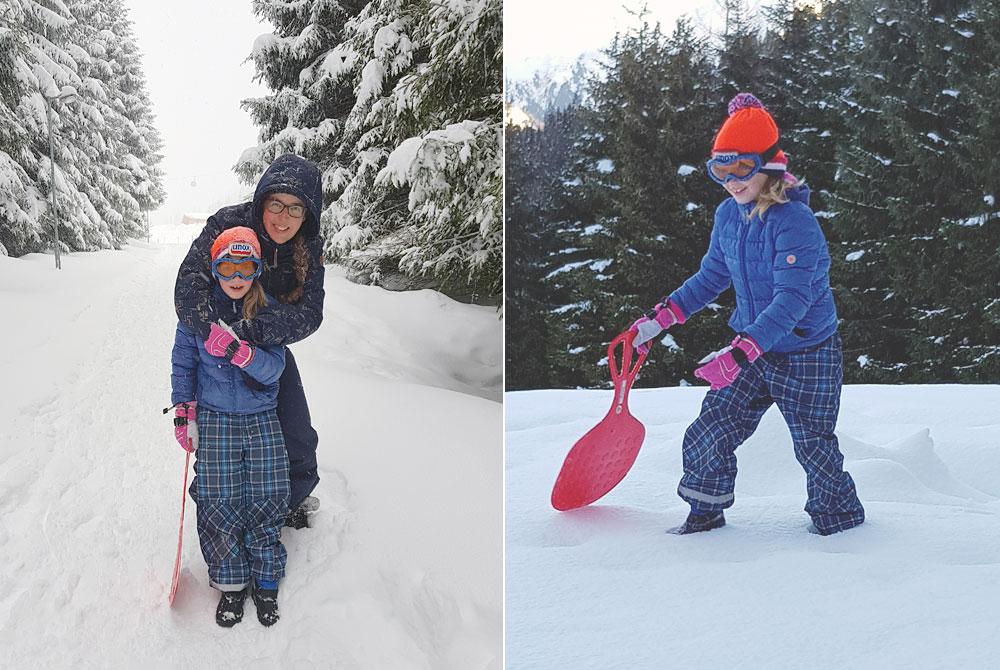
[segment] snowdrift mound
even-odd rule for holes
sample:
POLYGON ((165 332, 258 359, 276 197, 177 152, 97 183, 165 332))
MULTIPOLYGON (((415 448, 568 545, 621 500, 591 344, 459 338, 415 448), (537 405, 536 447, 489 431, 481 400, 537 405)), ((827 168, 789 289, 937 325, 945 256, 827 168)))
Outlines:
POLYGON ((484 398, 499 393, 501 324, 492 308, 464 306, 428 293, 400 294, 349 284, 336 268, 328 268, 325 325, 306 341, 293 345, 319 438, 320 506, 312 528, 282 532, 290 559, 279 597, 282 620, 265 630, 251 611, 235 629, 222 630, 213 623, 217 594, 210 588, 197 540, 194 506, 188 505, 180 588, 174 609, 166 605, 176 543, 184 458, 160 409, 169 403, 170 352, 176 323, 172 298, 175 273, 196 227, 175 227, 119 251, 66 254, 59 272, 48 255, 0 259, 0 310, 12 319, 0 331, 0 369, 6 382, 0 395, 0 649, 0 667, 158 668, 163 667, 314 667, 466 670, 500 668, 502 543, 501 404, 484 398))
POLYGON ((1000 487, 1000 386, 850 386, 845 388, 837 435, 868 517, 861 527, 825 538, 807 533, 805 477, 793 454, 790 435, 776 407, 766 414, 755 435, 739 448, 735 505, 726 512, 727 527, 685 538, 664 533, 683 520, 688 508, 674 493, 682 472, 681 447, 684 431, 697 415, 705 388, 639 389, 630 398, 631 411, 647 428, 646 440, 634 467, 618 487, 594 505, 566 514, 550 509, 548 496, 562 461, 572 444, 603 416, 611 402, 611 391, 533 391, 507 394, 506 659, 508 667, 696 667, 771 668, 992 667, 1000 651, 991 627, 997 594, 987 586, 1000 580, 1000 487))

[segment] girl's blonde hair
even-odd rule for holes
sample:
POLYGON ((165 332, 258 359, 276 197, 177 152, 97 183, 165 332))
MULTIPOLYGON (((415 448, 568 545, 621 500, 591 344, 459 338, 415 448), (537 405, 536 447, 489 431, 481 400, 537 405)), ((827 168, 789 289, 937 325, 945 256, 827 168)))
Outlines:
POLYGON ((245 295, 243 299, 243 320, 250 320, 254 318, 259 309, 266 305, 266 299, 263 287, 258 280, 254 280, 249 290, 245 295))
POLYGON ((754 207, 750 213, 748 218, 752 219, 755 215, 762 218, 764 214, 772 205, 785 203, 789 202, 786 191, 794 185, 783 177, 768 175, 767 179, 758 196, 754 207))

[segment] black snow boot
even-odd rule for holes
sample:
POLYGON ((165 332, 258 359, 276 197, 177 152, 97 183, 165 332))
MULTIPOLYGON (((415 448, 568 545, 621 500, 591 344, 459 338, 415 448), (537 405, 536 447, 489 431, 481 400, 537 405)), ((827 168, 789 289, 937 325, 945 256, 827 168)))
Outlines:
POLYGON ((669 530, 668 533, 682 535, 713 530, 721 527, 725 525, 725 518, 722 511, 697 514, 691 512, 684 523, 680 526, 669 530))
POLYGON ((278 604, 277 600, 278 592, 278 588, 270 589, 266 589, 259 587, 256 578, 253 582, 251 594, 256 607, 258 619, 263 626, 270 626, 277 622, 279 618, 278 604))
POLYGON ((313 496, 307 496, 297 508, 290 510, 286 518, 284 525, 294 529, 310 528, 309 518, 319 509, 319 499, 313 496))
POLYGON ((309 528, 308 514, 300 507, 293 510, 290 510, 283 525, 295 529, 309 528))
POLYGON ((228 628, 233 626, 242 620, 244 611, 244 602, 247 595, 247 589, 245 588, 239 591, 221 591, 220 598, 216 612, 216 621, 219 626, 228 628))

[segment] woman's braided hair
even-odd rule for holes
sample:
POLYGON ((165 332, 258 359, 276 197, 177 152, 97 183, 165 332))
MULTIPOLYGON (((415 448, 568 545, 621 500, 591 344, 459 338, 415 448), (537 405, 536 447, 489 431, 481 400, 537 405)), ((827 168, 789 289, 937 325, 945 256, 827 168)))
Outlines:
POLYGON ((300 229, 293 240, 293 270, 297 282, 297 286, 286 294, 277 297, 280 302, 288 304, 293 304, 299 302, 303 296, 305 282, 309 264, 309 256, 302 230, 300 229))

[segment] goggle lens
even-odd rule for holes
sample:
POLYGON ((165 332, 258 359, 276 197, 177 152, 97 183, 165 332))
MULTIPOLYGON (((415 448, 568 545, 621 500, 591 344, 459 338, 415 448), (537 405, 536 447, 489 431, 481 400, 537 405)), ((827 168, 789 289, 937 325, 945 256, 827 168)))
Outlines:
POLYGON ((243 259, 238 261, 226 258, 222 258, 213 263, 213 273, 224 279, 231 279, 237 276, 247 280, 252 279, 260 274, 261 264, 259 260, 252 258, 243 259))
POLYGON ((762 161, 760 156, 753 154, 744 154, 740 155, 724 155, 713 158, 706 163, 711 178, 718 183, 724 185, 729 179, 746 180, 758 173, 762 166, 762 161))
POLYGON ((738 179, 742 179, 752 175, 756 170, 757 165, 753 160, 744 158, 727 165, 715 163, 712 167, 713 172, 719 179, 724 179, 728 176, 732 176, 738 179))

